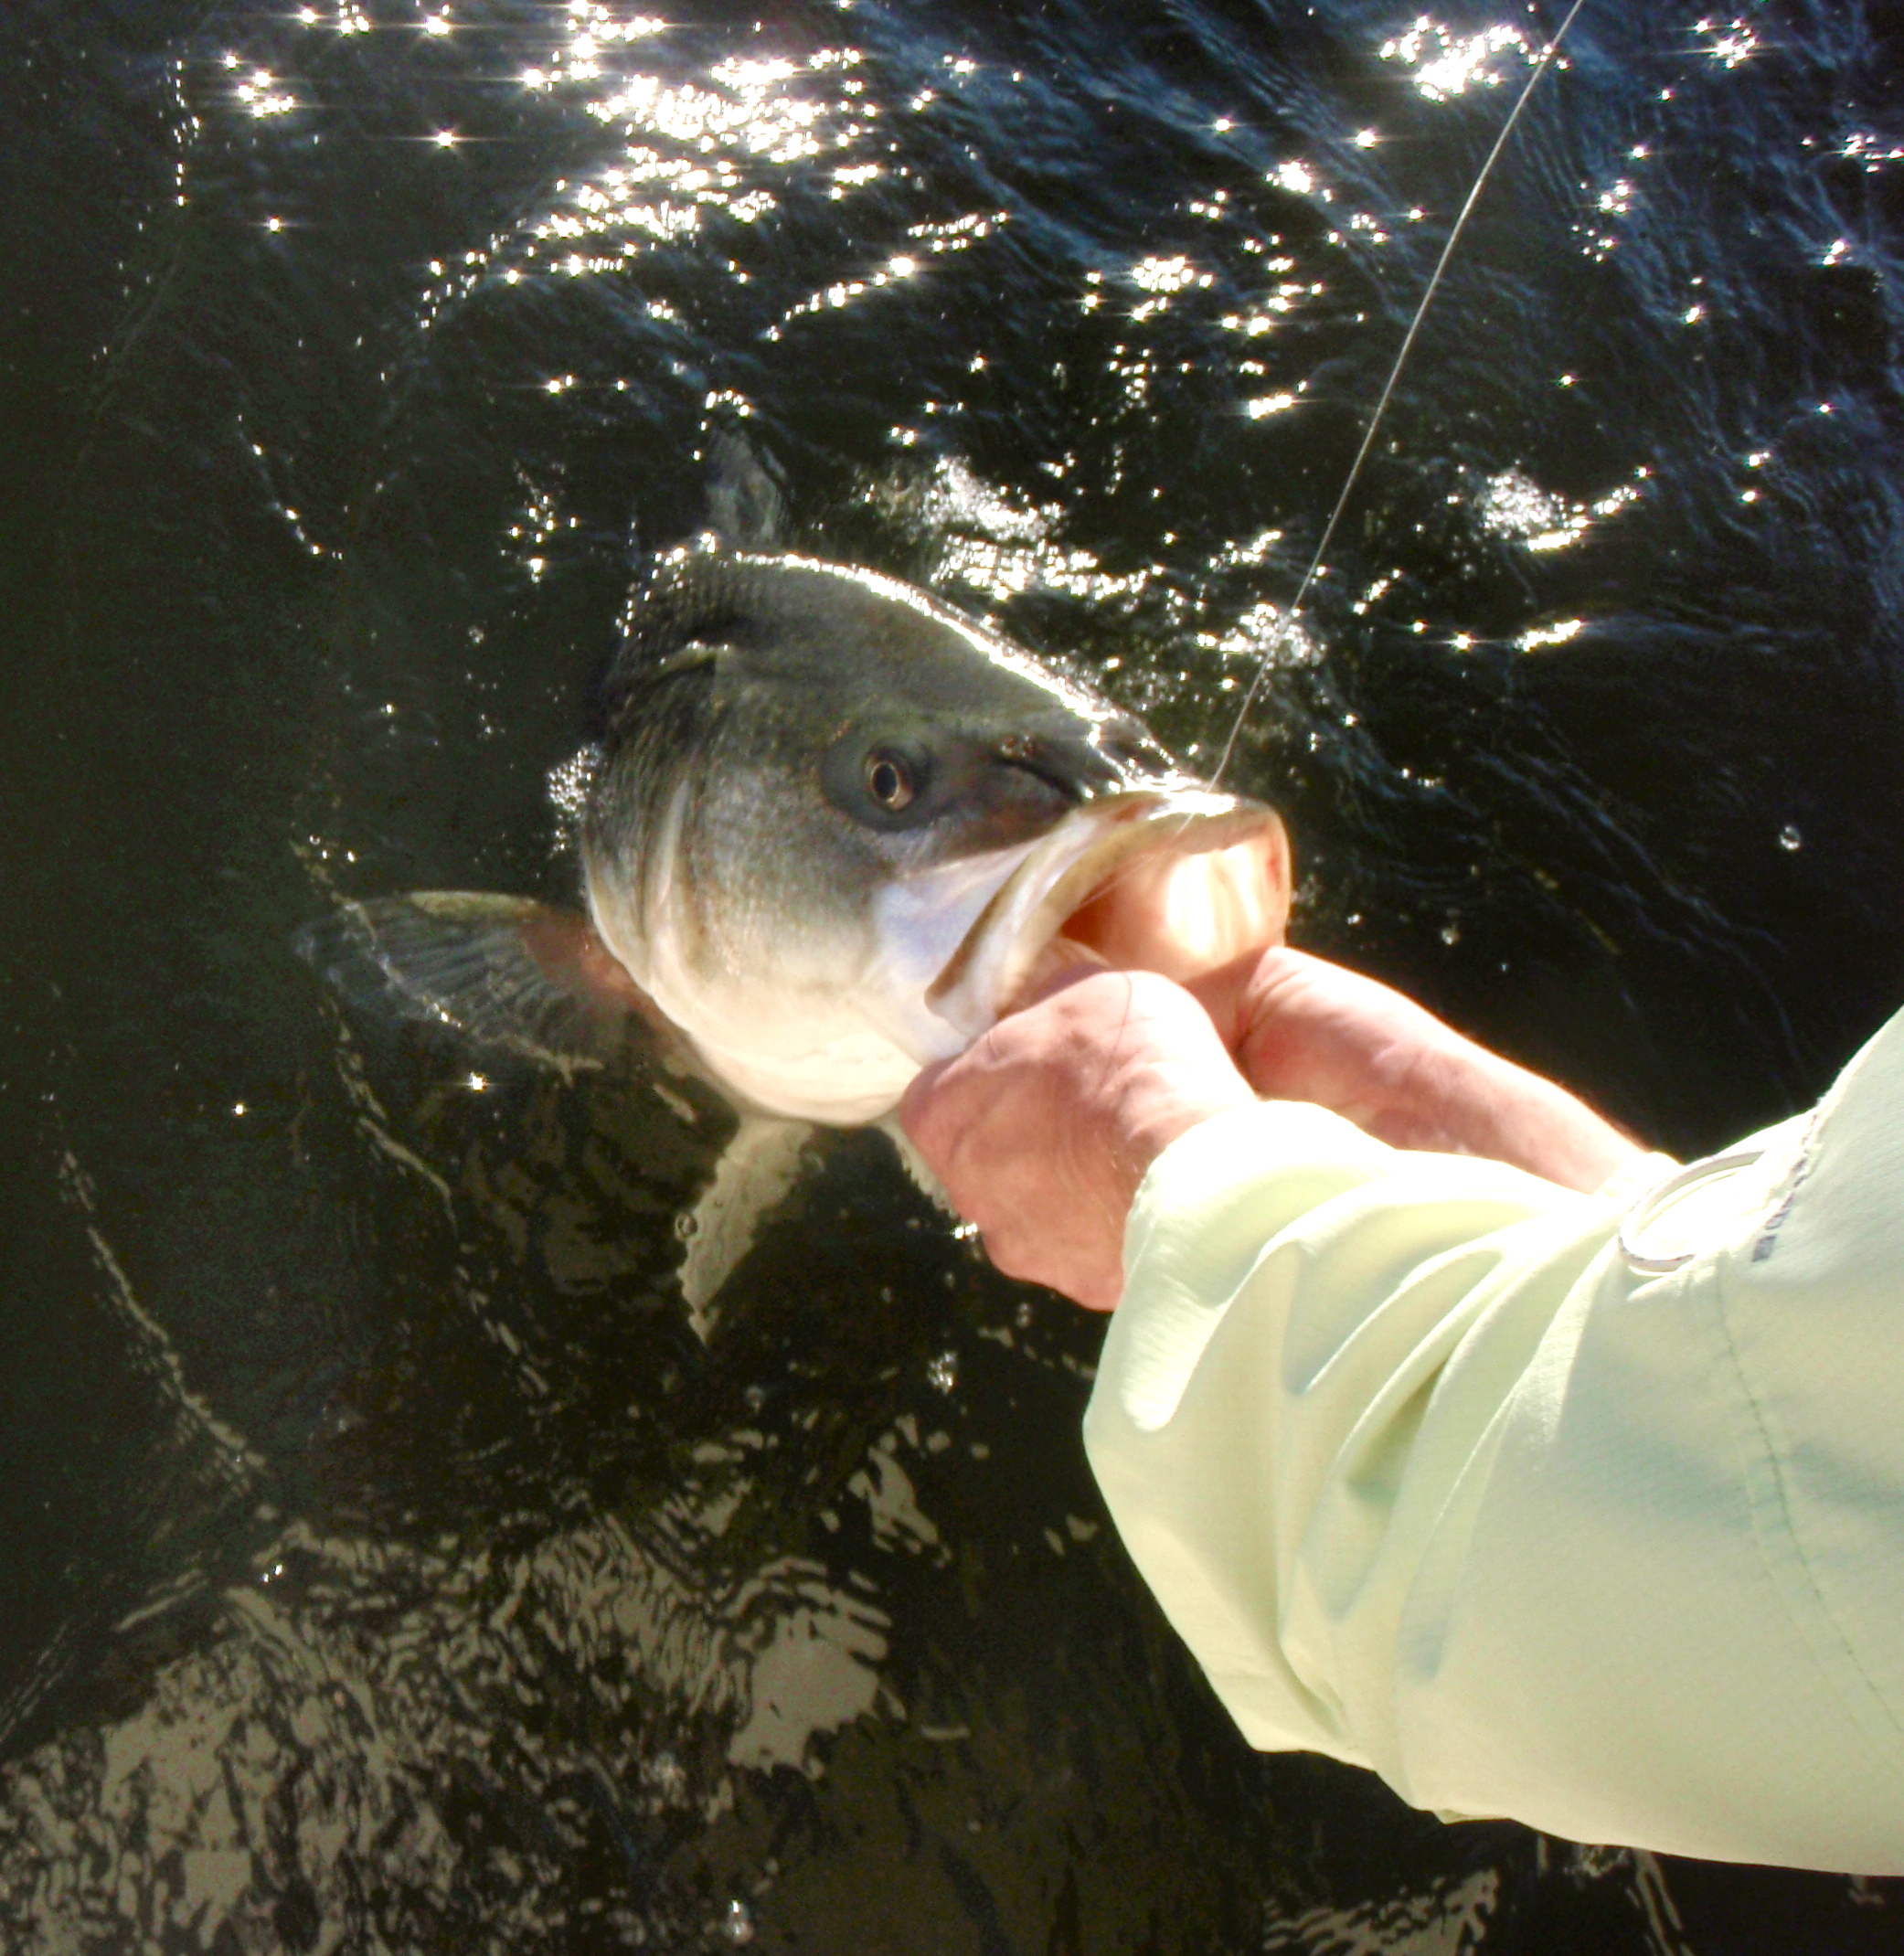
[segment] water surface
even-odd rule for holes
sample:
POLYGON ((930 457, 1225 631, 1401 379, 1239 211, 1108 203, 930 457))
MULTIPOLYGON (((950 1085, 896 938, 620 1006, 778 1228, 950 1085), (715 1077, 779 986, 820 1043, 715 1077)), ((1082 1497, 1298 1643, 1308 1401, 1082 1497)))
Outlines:
POLYGON ((1894 1949, 1895 1887, 1660 1861, 1412 1815, 1361 1774, 1247 1751, 1129 1569, 1087 1476, 1076 1434, 1101 1326, 987 1271, 865 1135, 825 1145, 697 1340, 674 1288, 677 1232, 729 1118, 679 1082, 641 1072, 573 1088, 339 1007, 291 954, 293 930, 342 897, 429 886, 571 895, 545 777, 573 748, 632 574, 706 522, 709 442, 740 436, 782 480, 792 544, 914 578, 1100 682, 1208 766, 1256 661, 1275 646, 1231 779, 1286 808, 1301 861, 1299 941, 1395 979, 1675 1150, 1701 1150, 1805 1103, 1901 993, 1897 277, 1904 102, 1877 13, 1854 5, 1587 6, 1476 214, 1300 630, 1275 637, 1434 256, 1551 16, 1360 4, 703 6, 22 5, 7 12, 5 611, 5 1367, 0 1890, 20 1951, 763 1949, 824 1952, 1894 1949))

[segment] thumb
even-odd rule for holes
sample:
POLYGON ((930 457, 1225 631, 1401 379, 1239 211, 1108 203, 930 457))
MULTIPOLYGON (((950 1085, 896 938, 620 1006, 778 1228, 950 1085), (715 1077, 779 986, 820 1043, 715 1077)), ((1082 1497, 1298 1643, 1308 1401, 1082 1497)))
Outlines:
POLYGON ((930 1152, 927 1135, 937 1103, 935 1094, 939 1081, 954 1061, 948 1059, 931 1063, 921 1068, 909 1084, 901 1097, 898 1109, 899 1124, 910 1141, 923 1152, 930 1152))

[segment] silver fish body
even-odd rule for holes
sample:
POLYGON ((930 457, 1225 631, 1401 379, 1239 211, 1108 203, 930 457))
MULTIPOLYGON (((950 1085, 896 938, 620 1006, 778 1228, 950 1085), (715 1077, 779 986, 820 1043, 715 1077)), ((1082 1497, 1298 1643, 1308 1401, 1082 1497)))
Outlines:
POLYGON ((568 768, 588 916, 511 897, 431 891, 354 902, 302 934, 301 949, 343 988, 569 1070, 612 1062, 637 1016, 672 1036, 745 1112, 839 1126, 888 1114, 920 1066, 959 1051, 1058 966, 1083 960, 1189 976, 1280 938, 1290 898, 1290 852, 1280 819, 1263 804, 1199 790, 1131 716, 918 590, 878 573, 791 555, 708 547, 665 556, 630 605, 624 643, 603 687, 603 730, 584 768, 568 768))
POLYGON ((761 1111, 838 1125, 871 1121, 889 1111, 920 1066, 963 1048, 1056 960, 1105 954, 1104 944, 1061 937, 1070 918, 1111 887, 1126 894, 1121 913, 1098 921, 1121 955, 1184 975, 1281 935, 1290 869, 1282 824, 1267 807, 1197 790, 1133 718, 913 588, 872 572, 792 556, 710 550, 674 554, 631 609, 626 643, 609 681, 607 730, 580 817, 580 850, 590 922, 615 959, 734 1096, 761 1111))

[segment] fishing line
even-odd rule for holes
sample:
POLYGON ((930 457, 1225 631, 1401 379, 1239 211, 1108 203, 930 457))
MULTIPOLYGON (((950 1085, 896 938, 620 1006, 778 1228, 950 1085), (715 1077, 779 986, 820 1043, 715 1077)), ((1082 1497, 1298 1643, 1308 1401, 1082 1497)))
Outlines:
POLYGON ((1274 659, 1298 623, 1303 607, 1345 512, 1420 328, 1468 220, 1533 91, 1551 63, 1585 0, 1573 0, 1558 29, 1543 48, 1498 133, 1456 218, 1409 325, 1324 528, 1286 612, 1259 660, 1208 785, 1218 788, 1249 714, 1274 659))

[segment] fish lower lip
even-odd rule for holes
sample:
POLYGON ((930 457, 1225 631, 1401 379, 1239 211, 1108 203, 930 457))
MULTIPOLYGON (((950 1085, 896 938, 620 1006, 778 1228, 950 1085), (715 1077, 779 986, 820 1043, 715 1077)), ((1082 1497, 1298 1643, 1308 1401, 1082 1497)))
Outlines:
POLYGON ((1135 790, 1093 801, 1064 818, 1001 886, 926 993, 927 1005, 959 1032, 973 1038, 1066 964, 1083 962, 1154 971, 1182 981, 1218 968, 1244 951, 1281 941, 1291 896, 1291 861, 1286 832, 1274 811, 1258 803, 1195 789, 1135 790))

